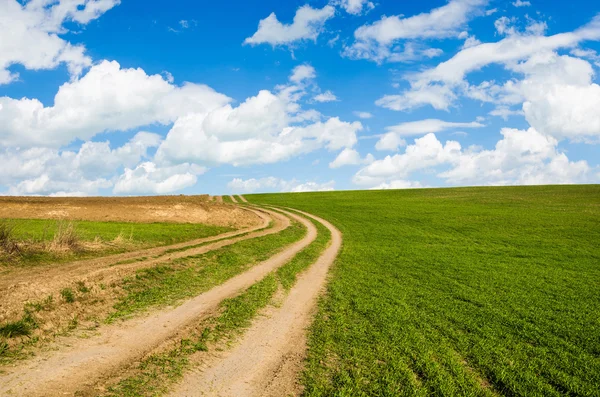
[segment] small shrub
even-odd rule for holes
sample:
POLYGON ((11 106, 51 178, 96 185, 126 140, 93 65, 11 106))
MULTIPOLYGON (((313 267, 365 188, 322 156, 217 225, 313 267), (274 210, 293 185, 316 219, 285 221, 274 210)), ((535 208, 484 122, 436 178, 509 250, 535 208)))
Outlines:
POLYGON ((51 248, 55 250, 77 250, 80 246, 80 239, 77 233, 75 224, 70 221, 59 221, 57 225, 57 229, 52 242, 51 248))
POLYGON ((7 323, 1 326, 0 327, 0 336, 7 338, 22 336, 28 336, 31 332, 31 325, 24 319, 20 319, 22 320, 7 323))
POLYGON ((0 357, 7 354, 9 351, 9 346, 7 342, 2 340, 0 340, 0 357))
POLYGON ((14 233, 15 225, 5 220, 0 221, 0 249, 5 253, 10 255, 15 254, 20 252, 19 245, 14 237, 14 233))
POLYGON ((75 302, 75 295, 72 289, 68 288, 64 288, 66 289, 61 290, 60 294, 67 303, 71 303, 75 302))
POLYGON ((83 281, 79 281, 75 284, 77 285, 77 290, 82 293, 86 293, 90 292, 90 288, 86 286, 84 282, 83 281))

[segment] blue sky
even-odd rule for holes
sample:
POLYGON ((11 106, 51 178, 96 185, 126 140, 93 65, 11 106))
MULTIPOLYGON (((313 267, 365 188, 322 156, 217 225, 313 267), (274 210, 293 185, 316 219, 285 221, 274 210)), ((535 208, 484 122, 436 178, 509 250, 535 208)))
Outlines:
POLYGON ((169 2, 126 0, 7 0, 0 2, 0 195, 76 195, 213 194, 290 191, 600 182, 600 88, 597 77, 600 66, 600 7, 588 1, 442 0, 415 2, 353 0, 229 2, 179 1, 169 2))

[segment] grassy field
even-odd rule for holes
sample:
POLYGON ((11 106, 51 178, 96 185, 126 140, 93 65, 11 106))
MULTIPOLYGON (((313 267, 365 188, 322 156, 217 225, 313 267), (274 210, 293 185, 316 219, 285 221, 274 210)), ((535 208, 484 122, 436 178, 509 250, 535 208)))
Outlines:
POLYGON ((303 381, 308 396, 424 396, 428 395, 465 396, 556 396, 560 395, 599 396, 600 385, 600 186, 475 188, 262 195, 245 196, 250 202, 290 206, 322 216, 336 225, 344 235, 343 249, 332 271, 330 283, 311 331, 308 363, 303 381))
POLYGON ((73 222, 44 219, 1 219, 2 223, 10 226, 12 233, 11 238, 22 247, 19 257, 3 258, 0 251, 0 263, 27 265, 41 264, 49 262, 79 259, 126 251, 128 249, 139 249, 172 244, 217 235, 234 229, 231 228, 199 224, 175 223, 140 223, 81 221, 73 222), (64 230, 73 226, 76 242, 80 247, 59 252, 45 249, 45 245, 51 243, 59 233, 59 228, 64 230), (100 248, 93 249, 86 247, 86 243, 92 243, 95 241, 100 243, 100 248))

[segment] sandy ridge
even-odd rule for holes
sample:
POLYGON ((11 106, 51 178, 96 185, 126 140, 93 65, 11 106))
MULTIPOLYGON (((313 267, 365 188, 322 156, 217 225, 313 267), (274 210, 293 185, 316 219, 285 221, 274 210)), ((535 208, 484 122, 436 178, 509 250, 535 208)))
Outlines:
POLYGON ((326 284, 327 274, 341 247, 342 239, 341 233, 332 224, 318 217, 302 212, 306 216, 313 218, 327 227, 332 232, 332 239, 329 246, 312 266, 302 274, 280 307, 272 307, 265 312, 266 316, 257 319, 235 347, 206 363, 202 372, 190 371, 169 396, 277 396, 300 395, 301 389, 297 379, 303 367, 306 348, 307 328, 312 321, 318 297, 326 284))
POLYGON ((69 345, 57 352, 48 352, 12 369, 6 374, 0 375, 0 396, 8 394, 34 396, 63 395, 72 395, 78 391, 90 391, 99 383, 140 359, 176 335, 178 331, 198 321, 214 310, 222 300, 236 295, 263 278, 272 271, 286 263, 315 239, 317 232, 313 224, 301 217, 291 214, 289 215, 306 226, 308 231, 305 237, 274 256, 243 273, 175 308, 170 308, 143 318, 138 318, 99 329, 98 333, 88 339, 72 339, 69 345))

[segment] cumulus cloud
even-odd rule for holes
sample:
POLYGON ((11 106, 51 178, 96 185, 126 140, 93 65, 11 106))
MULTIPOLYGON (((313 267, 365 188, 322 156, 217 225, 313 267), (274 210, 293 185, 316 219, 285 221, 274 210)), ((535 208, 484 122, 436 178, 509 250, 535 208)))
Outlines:
POLYGON ((586 61, 568 56, 559 56, 554 53, 546 53, 532 58, 515 68, 524 73, 526 77, 519 86, 524 98, 523 111, 526 119, 536 130, 559 139, 569 139, 573 141, 600 142, 600 115, 597 110, 600 106, 600 86, 592 81, 594 72, 590 64, 586 61))
POLYGON ((229 182, 227 186, 232 191, 236 193, 270 192, 300 192, 323 191, 333 191, 336 183, 333 181, 322 183, 311 181, 302 183, 294 179, 290 180, 286 180, 274 177, 266 177, 258 179, 253 178, 244 180, 240 178, 236 178, 229 182))
POLYGON ((258 30, 250 37, 245 39, 244 44, 256 45, 266 43, 273 46, 282 45, 290 45, 297 41, 308 40, 316 41, 317 38, 322 31, 326 21, 334 16, 336 10, 331 6, 326 6, 321 9, 315 9, 306 4, 298 9, 291 24, 284 24, 279 21, 275 13, 271 13, 268 17, 259 22, 258 30))
POLYGON ((35 0, 21 3, 15 0, 5 0, 0 3, 0 84, 6 84, 18 78, 18 74, 7 69, 12 65, 19 64, 29 70, 55 69, 59 64, 66 64, 72 75, 76 76, 93 63, 85 53, 84 45, 73 45, 59 36, 67 31, 63 24, 67 22, 74 22, 84 25, 97 18, 120 2, 119 0, 76 0, 42 1, 35 0))
POLYGON ((329 165, 330 168, 339 168, 343 166, 350 165, 369 164, 374 161, 374 157, 369 153, 365 158, 361 158, 360 154, 354 149, 347 148, 338 154, 338 155, 329 165))
POLYGON ((354 183, 360 186, 373 187, 388 183, 395 180, 405 180, 414 172, 427 170, 433 172, 450 184, 500 185, 520 184, 579 183, 592 182, 597 180, 586 161, 571 162, 566 155, 557 149, 558 142, 555 138, 542 134, 534 129, 520 130, 504 128, 501 132, 503 138, 498 142, 493 150, 483 150, 477 147, 462 148, 457 141, 440 142, 433 133, 415 140, 414 144, 409 145, 403 153, 377 160, 357 172, 353 179, 354 183))
POLYGON ((341 0, 340 2, 334 2, 344 9, 347 13, 355 15, 359 15, 363 13, 363 12, 367 12, 371 10, 375 7, 374 3, 368 0, 341 0))
MULTIPOLYGON (((378 62, 389 60, 394 61, 401 61, 407 56, 399 56, 395 53, 394 46, 400 40, 437 39, 455 36, 459 34, 459 29, 464 26, 466 22, 474 16, 482 12, 481 8, 487 4, 487 0, 451 0, 445 5, 434 9, 429 12, 404 18, 403 16, 385 16, 380 20, 372 24, 359 27, 354 33, 355 43, 345 48, 345 54, 351 58, 368 59, 378 62)), ((420 57, 432 57, 440 54, 439 50, 431 49, 418 51, 420 57)), ((419 59, 412 48, 412 55, 409 60, 419 59)), ((410 46, 408 52, 411 52, 410 46)))
POLYGON ((406 143, 403 138, 416 135, 424 135, 428 133, 437 133, 442 131, 460 128, 480 128, 485 126, 478 122, 449 122, 437 119, 427 119, 416 121, 403 123, 393 126, 386 127, 387 133, 380 138, 376 145, 376 150, 382 150, 397 151, 400 146, 405 146, 406 143))
POLYGON ((161 139, 159 135, 146 132, 140 132, 122 146, 114 149, 110 146, 109 142, 86 142, 82 144, 78 151, 62 150, 47 148, 33 148, 29 149, 5 148, 0 154, 0 184, 10 186, 9 194, 34 194, 43 195, 55 193, 80 195, 97 194, 99 189, 113 187, 113 177, 123 167, 133 167, 148 156, 148 150, 159 145, 161 139))
POLYGON ((290 77, 289 80, 294 83, 299 84, 307 80, 313 80, 316 76, 316 70, 311 65, 307 64, 302 64, 304 65, 299 65, 294 68, 290 77))
POLYGON ((122 195, 141 194, 162 194, 171 193, 197 184, 197 176, 205 172, 206 168, 191 164, 181 164, 174 166, 169 166, 161 167, 152 162, 143 162, 133 169, 127 168, 116 182, 113 189, 113 193, 122 195))
POLYGON ((338 101, 338 98, 329 90, 325 92, 317 95, 313 97, 313 100, 317 102, 321 102, 321 103, 338 101))
POLYGON ((382 183, 379 185, 370 189, 372 190, 380 190, 401 189, 408 189, 421 188, 425 187, 418 181, 402 180, 393 180, 388 183, 382 183))
POLYGON ((230 164, 236 166, 273 163, 286 160, 292 157, 322 148, 332 151, 351 147, 357 142, 356 133, 364 128, 360 122, 347 123, 334 116, 322 122, 320 113, 311 110, 303 110, 298 101, 306 94, 304 82, 315 77, 315 70, 308 65, 301 65, 292 72, 290 81, 297 84, 276 86, 276 92, 264 90, 254 97, 249 98, 235 108, 228 104, 224 106, 205 113, 200 112, 178 118, 156 154, 158 159, 173 163, 186 162, 206 164, 230 164))
POLYGON ((126 130, 155 123, 168 124, 189 113, 206 112, 222 106, 231 100, 227 97, 216 92, 208 86, 188 83, 181 86, 172 85, 160 75, 148 75, 141 69, 122 69, 117 62, 104 61, 89 70, 87 74, 80 79, 63 84, 54 98, 54 106, 46 107, 37 99, 14 99, 0 96, 0 144, 7 146, 48 146, 57 147, 71 142, 76 139, 88 140, 100 132, 126 130))

